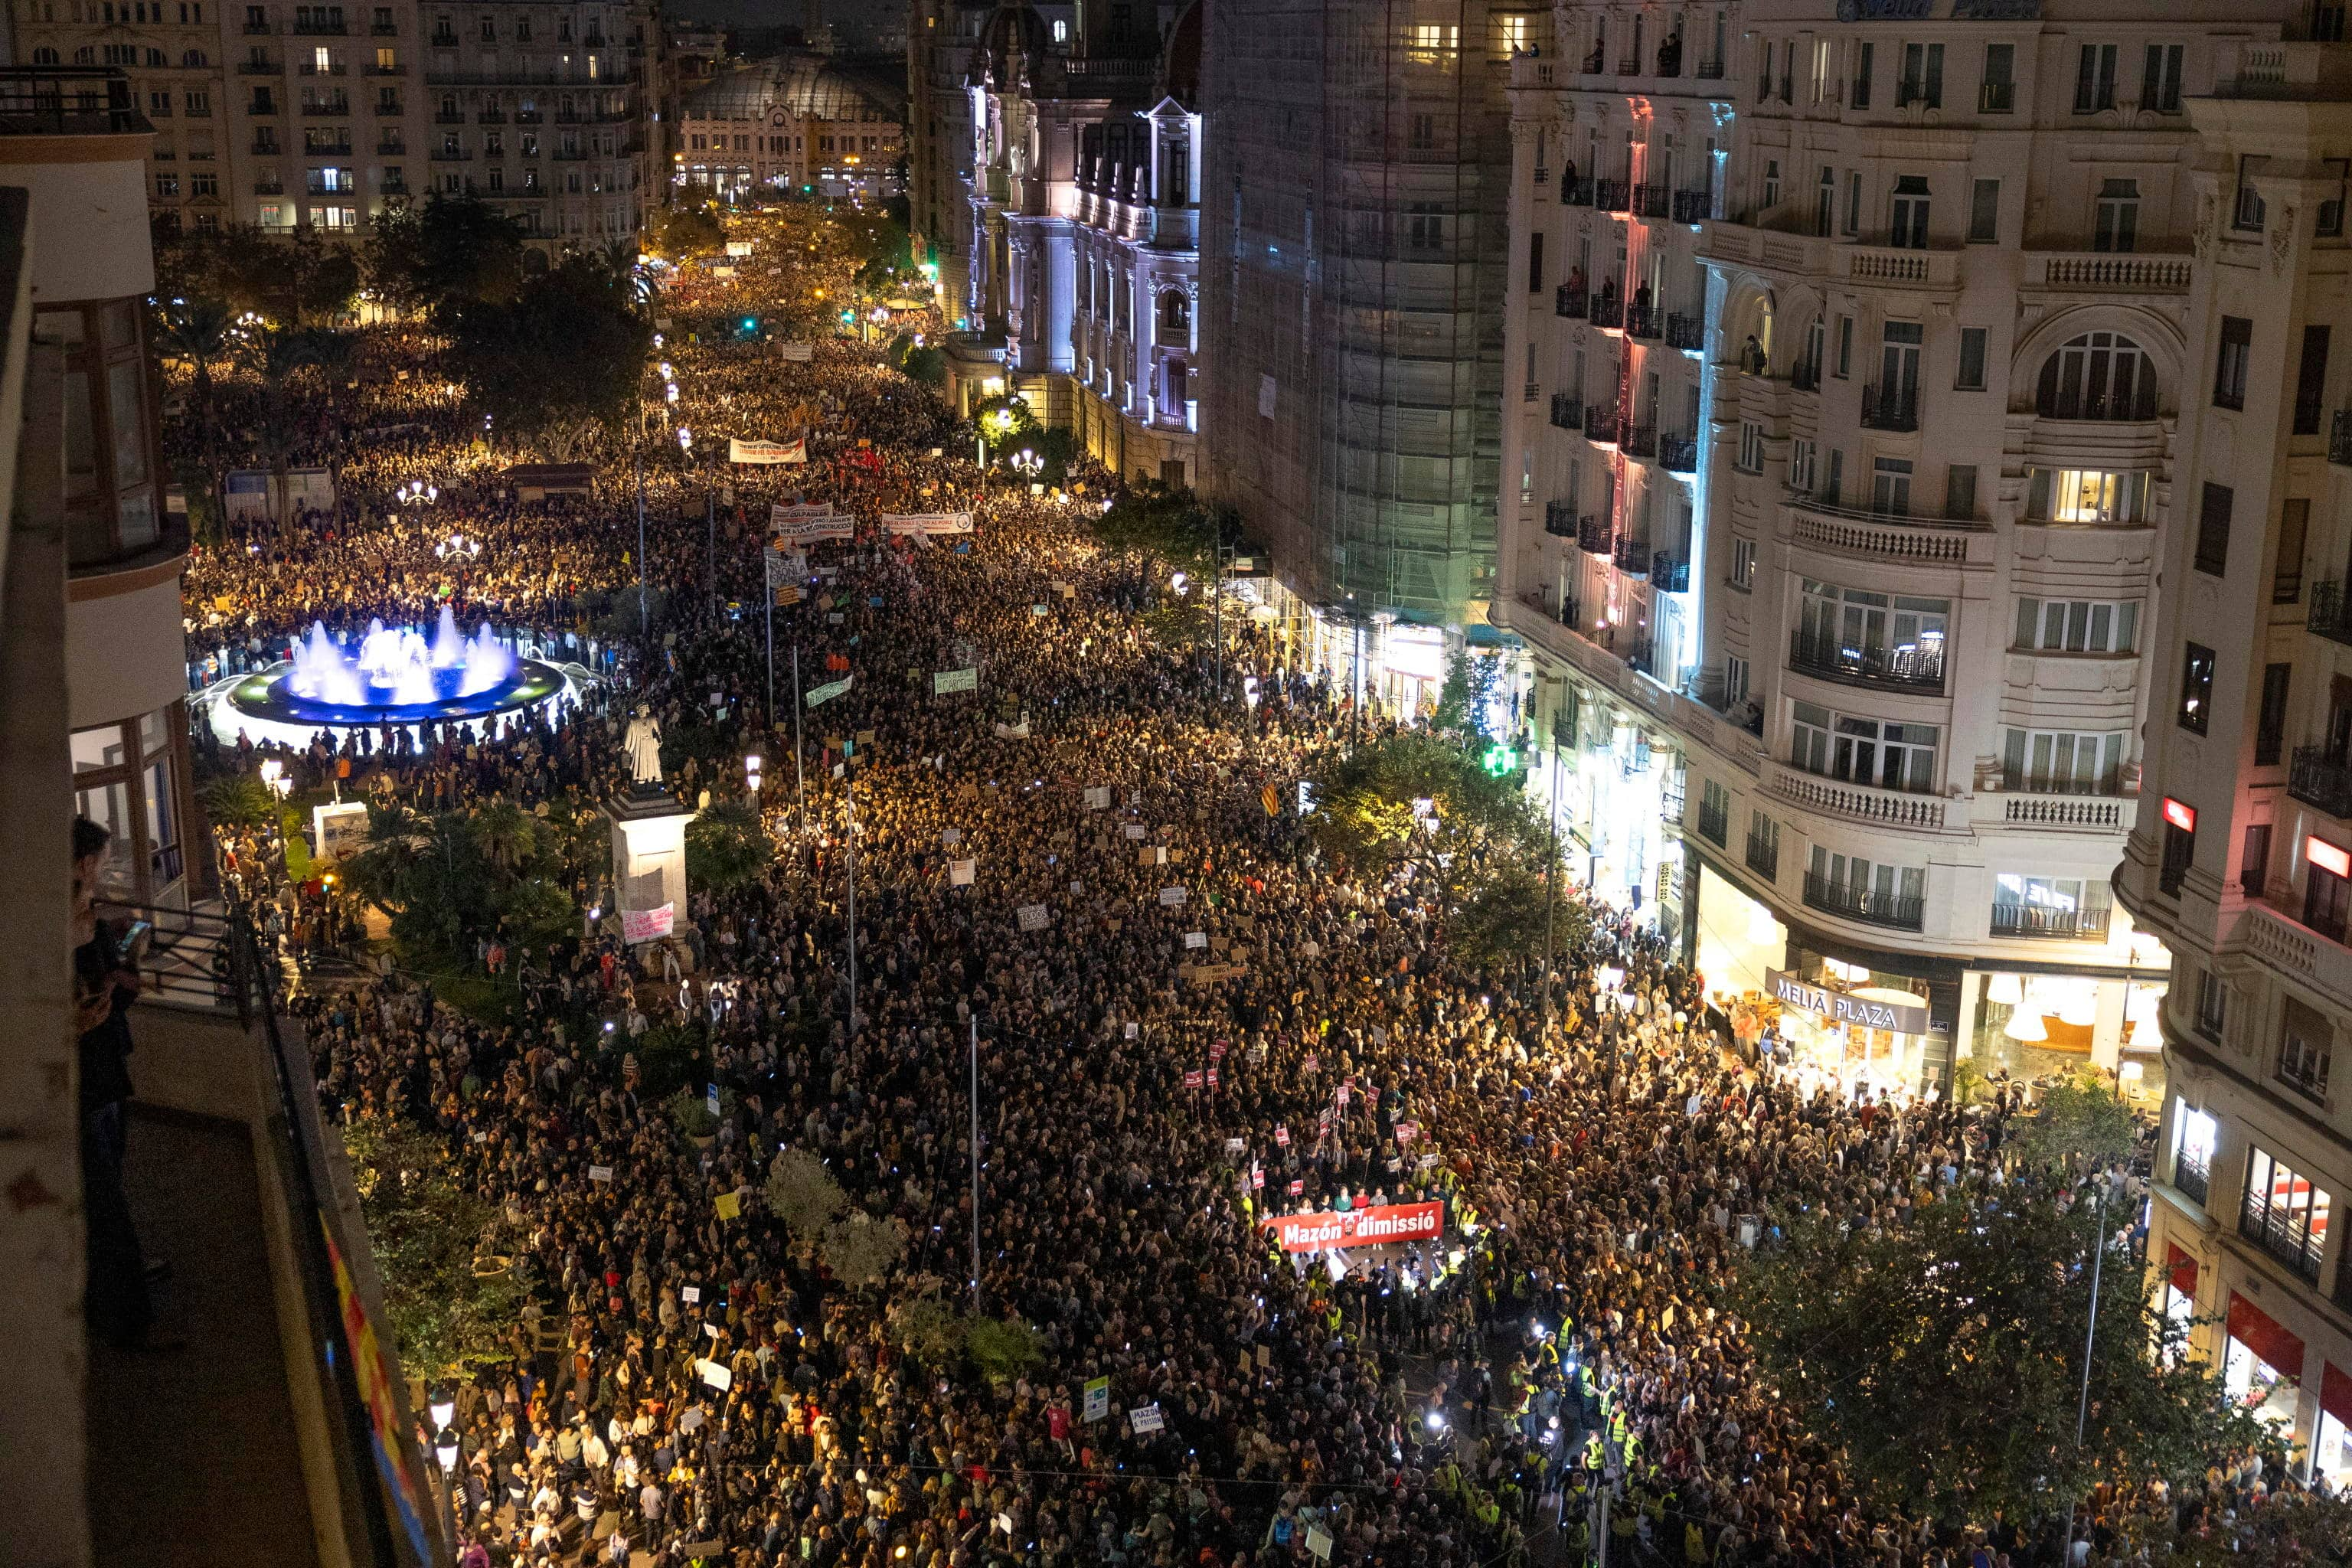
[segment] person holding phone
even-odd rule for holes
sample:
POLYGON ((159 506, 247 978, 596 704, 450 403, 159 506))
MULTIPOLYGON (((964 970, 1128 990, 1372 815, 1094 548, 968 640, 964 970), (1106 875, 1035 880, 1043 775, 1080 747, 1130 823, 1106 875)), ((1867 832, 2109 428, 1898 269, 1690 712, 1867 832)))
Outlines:
POLYGON ((82 816, 73 824, 72 904, 81 1137, 88 1263, 87 1309, 92 1331, 122 1349, 151 1350, 174 1349, 173 1342, 155 1336, 149 1267, 140 1243, 122 1182, 127 1131, 126 1104, 133 1092, 127 1064, 133 1046, 127 1016, 140 986, 136 964, 146 936, 146 921, 119 924, 100 919, 93 909, 101 860, 112 836, 106 828, 82 816))

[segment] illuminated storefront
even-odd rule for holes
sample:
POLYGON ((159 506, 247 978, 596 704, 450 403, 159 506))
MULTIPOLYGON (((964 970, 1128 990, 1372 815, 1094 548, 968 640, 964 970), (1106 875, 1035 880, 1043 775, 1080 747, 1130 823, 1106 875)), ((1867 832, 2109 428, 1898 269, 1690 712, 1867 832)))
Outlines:
POLYGON ((1683 816, 1683 762, 1664 734, 1577 681, 1570 680, 1561 710, 1552 717, 1552 745, 1536 752, 1527 783, 1538 811, 1547 812, 1560 835, 1570 879, 1633 911, 1638 922, 1664 931, 1678 949, 1687 937, 1683 908, 1686 865, 1685 847, 1673 827, 1683 816))
POLYGON ((2224 1386, 2232 1397, 2282 1434, 2293 1431, 2305 1349, 2304 1342, 2241 1294, 2231 1293, 2229 1300, 2223 1371, 2224 1386))

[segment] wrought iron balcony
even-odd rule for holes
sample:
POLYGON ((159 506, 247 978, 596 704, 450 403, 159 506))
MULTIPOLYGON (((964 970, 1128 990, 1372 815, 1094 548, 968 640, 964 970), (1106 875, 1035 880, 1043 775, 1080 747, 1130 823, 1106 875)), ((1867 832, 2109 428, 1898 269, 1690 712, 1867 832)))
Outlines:
POLYGON ((1923 925, 1924 900, 1877 894, 1867 889, 1833 881, 1810 871, 1804 878, 1802 898, 1808 906, 1832 915, 1896 930, 1918 932, 1923 925))
POLYGON ((2336 818, 2352 819, 2352 763, 2324 745, 2300 745, 2294 750, 2289 772, 2288 795, 2336 818))
POLYGON ((1658 437, 1658 455, 1661 465, 1670 471, 1686 473, 1696 471, 1697 447, 1696 438, 1678 435, 1664 435, 1658 437))
POLYGON ((2347 604, 2342 581, 2338 579, 2325 579, 2313 583, 2306 626, 2311 634, 2352 646, 2352 604, 2347 604))
POLYGON ((1720 847, 1725 845, 1727 837, 1727 805, 1703 798, 1698 811, 1696 827, 1700 836, 1720 847))
POLYGON ((1696 223, 1707 220, 1711 216, 1711 191, 1705 189, 1675 191, 1672 200, 1672 216, 1675 222, 1696 223))
POLYGON ((1748 868, 1765 879, 1768 884, 1777 882, 1779 865, 1779 845, 1777 837, 1768 837, 1759 832, 1753 819, 1745 847, 1745 860, 1748 868))
POLYGON ((1690 572, 1688 561, 1671 552, 1659 551, 1653 553, 1649 575, 1652 585, 1655 591, 1678 594, 1689 591, 1690 572))
POLYGON ((2331 464, 2352 466, 2352 408, 2336 410, 2332 416, 2328 446, 2328 459, 2331 464))
POLYGON ((1820 373, 1818 364, 1809 359, 1800 360, 1792 368, 1790 376, 1790 384, 1793 390, 1809 393, 1818 391, 1820 373))
POLYGON ((1584 409, 1572 394, 1556 393, 1551 396, 1549 420, 1553 426, 1567 430, 1580 430, 1583 425, 1584 409))
POLYGON ((1580 319, 1588 315, 1589 297, 1586 290, 1575 289, 1564 283, 1558 286, 1555 292, 1555 315, 1564 318, 1580 319))
POLYGON ((1616 541, 1612 559, 1617 570, 1626 575, 1644 578, 1648 576, 1652 560, 1652 552, 1647 541, 1633 539, 1629 536, 1616 541))
POLYGON ((1891 648, 1881 646, 1853 646, 1833 637, 1801 629, 1792 636, 1789 660, 1790 667, 1802 672, 1853 684, 1904 689, 1941 691, 1944 681, 1944 651, 1941 640, 1891 648))
POLYGON ((1991 907, 1990 931, 1994 937, 2105 942, 2107 935, 2112 910, 2106 906, 2062 909, 2019 902, 1995 902, 1991 907))
POLYGON ((1628 206, 1630 191, 1628 182, 1622 180, 1597 178, 1594 182, 1595 205, 1602 210, 1612 212, 1624 212, 1628 206))
POLYGON ((2305 1227, 2290 1224, 2287 1213, 2264 1202, 2267 1194, 2250 1186, 2242 1204, 2240 1233, 2315 1287, 2320 1279, 2325 1231, 2311 1235, 2305 1227))
POLYGON ((1577 179, 1572 174, 1564 171, 1559 181, 1560 200, 1563 205, 1579 206, 1591 206, 1594 200, 1593 181, 1590 178, 1577 179))
POLYGON ((2186 1151, 2176 1154, 2172 1184, 2183 1196, 2201 1207, 2208 1200, 2210 1190, 2210 1167, 2205 1162, 2194 1160, 2186 1151))
POLYGON ((1703 350, 1706 327, 1704 316, 1673 312, 1665 315, 1664 335, 1667 346, 1680 351, 1696 352, 1703 350))
POLYGON ((1916 390, 1882 389, 1874 384, 1865 387, 1862 402, 1861 424, 1865 427, 1892 432, 1916 432, 1919 426, 1916 390))
POLYGON ((1620 432, 1620 447, 1628 456, 1639 458, 1651 458, 1655 456, 1657 447, 1657 432, 1654 423, 1634 423, 1628 421, 1622 425, 1620 432))
POLYGON ((1725 63, 1719 59, 1701 61, 1696 67, 1693 73, 1697 79, 1715 80, 1722 79, 1725 74, 1725 63))
POLYGON ((1589 439, 1604 444, 1612 444, 1617 440, 1619 417, 1617 405, 1612 403, 1587 405, 1584 411, 1584 430, 1589 439))
POLYGON ((1622 326, 1623 315, 1623 304, 1619 299, 1603 297, 1591 301, 1589 319, 1594 326, 1613 330, 1622 326))
POLYGON ((1663 329, 1663 313, 1654 307, 1633 304, 1627 307, 1625 313, 1625 328, 1630 336, 1639 339, 1653 340, 1659 336, 1663 329))
POLYGON ((1546 502, 1544 520, 1545 531, 1551 536, 1573 539, 1578 537, 1578 517, 1570 503, 1560 501, 1546 502))
POLYGON ((1612 530, 1610 518, 1602 514, 1586 513, 1580 516, 1578 523, 1578 537, 1580 548, 1586 552, 1605 559, 1612 555, 1612 530))
POLYGON ((1666 218, 1671 211, 1674 194, 1669 186, 1654 184, 1642 184, 1632 186, 1630 207, 1636 216, 1654 218, 1666 218))

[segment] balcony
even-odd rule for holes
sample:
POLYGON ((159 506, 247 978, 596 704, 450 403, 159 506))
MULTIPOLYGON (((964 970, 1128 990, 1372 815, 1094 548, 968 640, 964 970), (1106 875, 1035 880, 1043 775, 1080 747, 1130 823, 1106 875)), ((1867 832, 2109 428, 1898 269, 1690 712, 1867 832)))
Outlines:
POLYGON ((1768 786, 1773 794, 1804 809, 1887 827, 1940 833, 1946 830, 1947 803, 1942 797, 1915 792, 1893 790, 1808 773, 1790 765, 1772 769, 1768 786))
POLYGON ((2306 620, 2306 629, 2314 635, 2352 647, 2352 604, 2347 604, 2342 581, 2338 579, 2324 579, 2311 584, 2311 600, 2306 620))
POLYGON ((1616 74, 1622 77, 1638 76, 1642 74, 1642 64, 1639 55, 1621 58, 1617 62, 1616 74))
POLYGON ((1666 346, 1678 351, 1695 353, 1703 351, 1706 328, 1705 316, 1671 312, 1664 319, 1664 337, 1666 346))
POLYGON ((1657 447, 1657 434, 1654 423, 1626 423, 1621 427, 1619 447, 1627 456, 1644 458, 1654 458, 1657 447))
POLYGON ((1668 217, 1672 210, 1675 193, 1666 185, 1651 184, 1634 184, 1631 189, 1630 208, 1634 215, 1650 218, 1664 219, 1668 217))
POLYGON ((470 161, 474 155, 471 150, 458 147, 445 147, 432 150, 429 160, 436 163, 470 161))
POLYGON ((1780 847, 1777 834, 1769 837, 1758 831, 1758 824, 1761 819, 1752 818, 1750 830, 1745 843, 1745 862, 1748 868, 1769 884, 1777 884, 1780 847))
POLYGON ((252 186, 255 195, 270 196, 283 195, 285 188, 281 181, 272 180, 257 180, 252 186))
POLYGON ((348 117, 352 112, 348 99, 322 100, 307 100, 301 104, 301 113, 308 117, 348 117))
POLYGON ((460 110, 439 110, 434 116, 434 122, 438 125, 452 126, 464 125, 467 117, 460 110))
POLYGON ((249 58, 236 64, 236 74, 250 76, 276 76, 282 73, 282 67, 277 63, 265 58, 249 58))
POLYGON ((405 156, 405 147, 403 140, 395 136, 379 142, 374 151, 380 155, 397 156, 405 156))
POLYGON ((1706 189, 1674 191, 1672 200, 1672 216, 1675 221, 1694 224, 1705 221, 1712 216, 1712 192, 1706 189))
POLYGON ((1618 572, 1625 575, 1647 579, 1653 553, 1647 542, 1628 537, 1615 541, 1612 557, 1612 563, 1618 572))
POLYGON ((1579 517, 1577 535, 1580 550, 1606 561, 1612 556, 1612 529, 1610 518, 1606 514, 1585 513, 1579 517))
POLYGON ((409 193, 409 188, 404 180, 387 178, 383 183, 381 188, 382 194, 388 196, 406 196, 409 193))
POLYGON ((331 142, 306 142, 303 152, 305 157, 347 157, 352 153, 352 144, 347 140, 331 142))
POLYGON ((398 27, 395 22, 383 21, 373 24, 370 30, 373 36, 381 37, 398 36, 398 27))
POLYGON ((1940 693, 1944 681, 1944 650, 1941 639, 1893 648, 1874 645, 1853 646, 1833 637, 1801 629, 1792 636, 1789 661, 1790 668, 1810 675, 1859 686, 1940 693))
POLYGON ((2314 1235, 2288 1223, 2286 1215, 2272 1209, 2264 1201, 2266 1194, 2250 1188, 2242 1201, 2239 1228, 2242 1235, 2315 1288, 2319 1283, 2326 1231, 2314 1235))
POLYGON ((1663 435, 1658 439, 1658 457, 1661 466, 1672 472, 1693 473, 1696 468, 1697 444, 1694 437, 1678 435, 1663 435))
POLYGON ((1634 673, 1648 676, 1654 676, 1654 648, 1651 639, 1644 637, 1632 641, 1622 651, 1621 657, 1625 667, 1634 673))
POLYGON ((1804 879, 1802 898, 1807 906, 1832 915, 1894 930, 1916 932, 1923 929, 1924 900, 1876 894, 1868 889, 1834 882, 1810 871, 1804 879))
POLYGON ((1573 289, 1566 283, 1557 286, 1555 292, 1555 312, 1558 317, 1582 320, 1588 313, 1590 298, 1586 290, 1573 289))
POLYGON ((275 157, 281 155, 281 145, 272 137, 268 138, 257 138, 251 145, 251 153, 257 156, 275 157))
POLYGON ((2328 444, 2328 462, 2341 466, 2352 466, 2352 409, 2337 409, 2332 415, 2328 444))
POLYGON ((1550 536, 1570 539, 1578 538, 1578 517, 1571 503, 1561 501, 1546 502, 1544 519, 1544 531, 1550 536))
POLYGON ((1550 400, 1549 423, 1555 427, 1566 430, 1581 430, 1583 424, 1583 408, 1572 394, 1560 393, 1553 395, 1550 400))
POLYGON ((1560 202, 1564 205, 1591 207, 1595 199, 1594 182, 1590 178, 1578 179, 1564 171, 1559 181, 1560 202))
POLYGON ((2290 796, 2338 819, 2352 819, 2352 763, 2323 745, 2303 745, 2295 747, 2292 756, 2287 790, 2290 796))
POLYGON ((1697 831, 1701 837, 1720 847, 1726 845, 1727 838, 1727 804, 1702 798, 1697 817, 1697 831))
POLYGON ((1883 391, 1874 384, 1865 387, 1863 395, 1860 424, 1864 427, 1889 432, 1916 432, 1918 427, 1917 395, 1916 389, 1883 391))
POLYGON ((1619 415, 1617 405, 1589 404, 1585 408, 1583 428, 1589 440, 1603 445, 1614 445, 1618 436, 1619 415))
POLYGON ((2000 938, 2102 942, 2106 941, 2112 910, 2106 906, 2064 909, 2032 904, 1997 901, 1990 907, 1990 935, 2000 938))
POLYGON ((391 64, 369 63, 363 66, 362 72, 363 76, 378 78, 403 77, 407 73, 408 66, 404 63, 396 61, 391 64))
POLYGON ((1594 192, 1594 205, 1602 211, 1622 214, 1628 207, 1630 194, 1628 181, 1597 178, 1593 181, 1594 192))
POLYGON ((331 61, 322 66, 315 61, 304 61, 299 64, 299 74, 305 77, 341 77, 347 74, 347 67, 343 62, 331 61))
POLYGON ((285 32, 289 35, 302 37, 347 37, 348 29, 346 24, 338 20, 313 19, 309 21, 299 21, 286 26, 285 32))
POLYGON ((2210 1167, 2205 1162, 2193 1159, 2186 1151, 2177 1153, 2171 1184, 2182 1196, 2200 1208, 2203 1208, 2208 1201, 2210 1190, 2210 1167))
POLYGON ((1612 330, 1622 328, 1623 315, 1622 301, 1613 297, 1602 297, 1591 301, 1589 319, 1593 326, 1612 330))
POLYGON ((1653 553, 1648 575, 1654 591, 1678 594, 1689 592, 1690 570, 1688 561, 1671 552, 1659 551, 1653 553))
POLYGON ((1642 340, 1656 340, 1663 331, 1663 313, 1654 306, 1637 304, 1627 306, 1625 312, 1625 329, 1629 336, 1642 340))
POLYGON ((1698 80, 1721 80, 1725 75, 1725 64, 1721 59, 1702 61, 1696 66, 1693 74, 1698 80))
POLYGON ((2179 294, 2187 291, 2194 258, 2187 255, 2099 252, 2028 252, 2020 289, 2119 294, 2179 294))

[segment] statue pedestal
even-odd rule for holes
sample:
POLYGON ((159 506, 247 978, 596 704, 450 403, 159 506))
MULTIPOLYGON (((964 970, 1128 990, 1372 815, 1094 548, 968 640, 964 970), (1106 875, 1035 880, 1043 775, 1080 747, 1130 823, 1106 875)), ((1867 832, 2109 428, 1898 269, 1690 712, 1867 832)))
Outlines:
POLYGON ((611 821, 614 883, 624 921, 629 913, 657 910, 667 905, 677 925, 686 922, 687 895, 684 830, 692 815, 665 791, 648 795, 624 794, 606 803, 604 809, 611 821))

